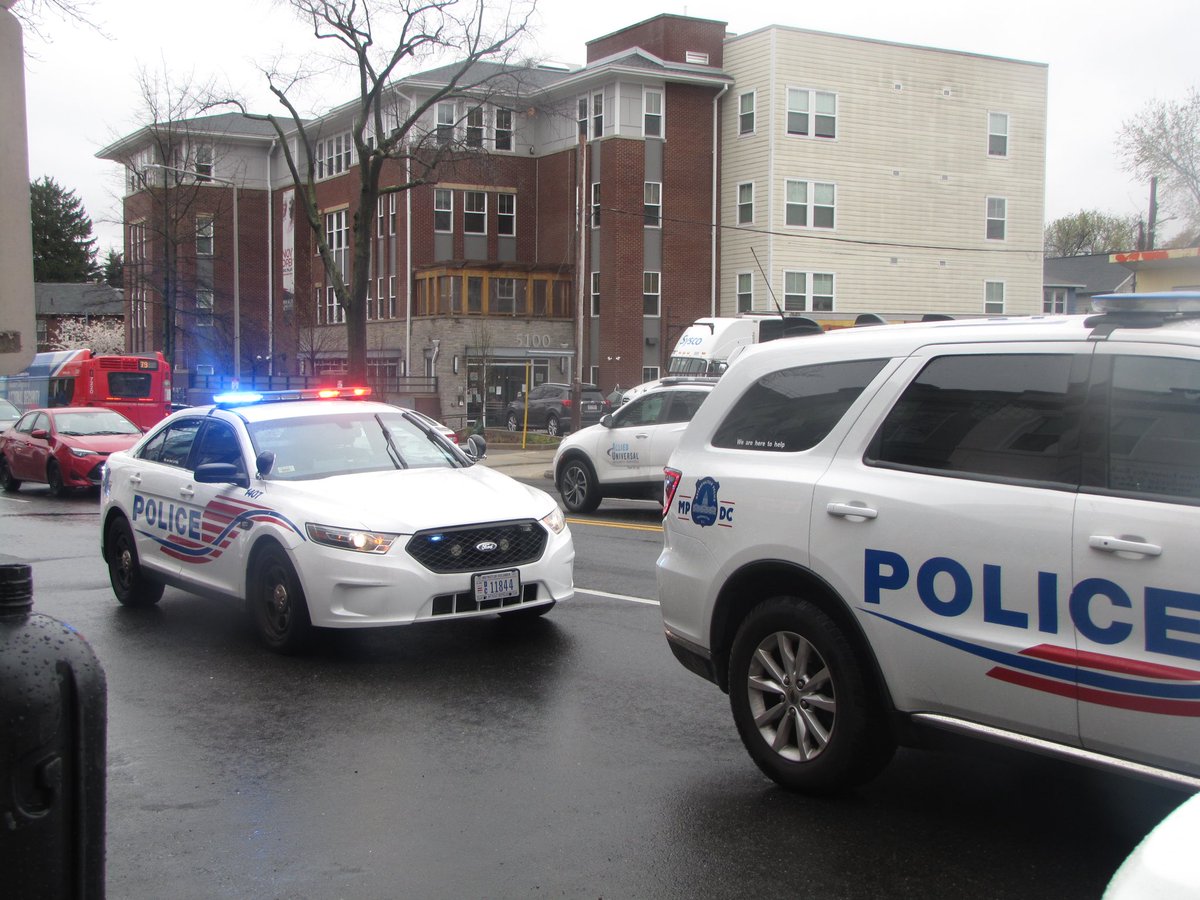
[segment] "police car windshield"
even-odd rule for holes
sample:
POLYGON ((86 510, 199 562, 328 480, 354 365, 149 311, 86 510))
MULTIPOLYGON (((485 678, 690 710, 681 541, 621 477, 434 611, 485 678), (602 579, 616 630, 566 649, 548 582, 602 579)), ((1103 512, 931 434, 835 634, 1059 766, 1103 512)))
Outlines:
POLYGON ((364 408, 360 410, 254 423, 248 427, 256 453, 268 450, 276 454, 270 477, 274 480, 306 480, 361 473, 416 468, 455 468, 467 464, 444 442, 436 439, 400 411, 382 413, 364 408))

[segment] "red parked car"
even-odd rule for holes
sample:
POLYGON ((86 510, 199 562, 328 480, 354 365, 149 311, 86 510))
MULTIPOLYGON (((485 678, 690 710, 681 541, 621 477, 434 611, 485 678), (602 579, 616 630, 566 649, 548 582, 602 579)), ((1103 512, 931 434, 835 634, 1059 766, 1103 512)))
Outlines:
POLYGON ((24 481, 47 483, 53 496, 64 496, 70 489, 95 487, 100 484, 102 466, 112 452, 129 448, 142 437, 142 431, 126 417, 112 410, 96 407, 64 407, 51 409, 36 409, 26 412, 12 427, 0 434, 0 487, 7 492, 16 492, 24 481))

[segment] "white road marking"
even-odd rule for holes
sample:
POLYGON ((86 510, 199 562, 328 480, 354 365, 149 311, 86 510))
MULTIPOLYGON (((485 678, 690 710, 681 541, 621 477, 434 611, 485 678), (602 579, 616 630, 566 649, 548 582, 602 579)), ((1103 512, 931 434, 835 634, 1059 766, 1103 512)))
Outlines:
POLYGON ((577 586, 576 593, 584 593, 605 598, 619 600, 647 605, 658 606, 661 604, 656 600, 606 592, 593 589, 581 588, 577 586))

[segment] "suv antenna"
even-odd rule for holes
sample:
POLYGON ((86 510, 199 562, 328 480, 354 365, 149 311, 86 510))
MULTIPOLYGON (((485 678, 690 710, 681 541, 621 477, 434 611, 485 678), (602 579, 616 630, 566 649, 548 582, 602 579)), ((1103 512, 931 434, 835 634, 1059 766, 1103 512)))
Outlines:
POLYGON ((750 251, 762 275, 776 309, 782 320, 787 318, 775 295, 769 278, 757 256, 755 249, 751 246, 750 251))

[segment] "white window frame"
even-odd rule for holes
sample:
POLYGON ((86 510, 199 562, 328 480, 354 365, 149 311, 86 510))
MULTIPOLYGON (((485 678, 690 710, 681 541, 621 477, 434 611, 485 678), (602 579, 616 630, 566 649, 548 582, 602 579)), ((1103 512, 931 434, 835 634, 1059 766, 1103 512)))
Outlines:
POLYGON ((741 182, 736 186, 735 201, 735 219, 738 226, 754 224, 755 214, 755 182, 741 182), (743 199, 743 188, 749 188, 748 201, 743 199), (743 218, 743 209, 748 209, 749 213, 748 218, 743 218))
POLYGON ((660 375, 661 370, 659 366, 642 366, 642 383, 658 380, 661 376, 660 375))
POLYGON ((821 182, 802 179, 793 179, 789 178, 785 180, 783 195, 785 207, 784 212, 784 223, 787 227, 826 230, 836 229, 836 184, 829 182, 821 182), (803 201, 790 200, 790 190, 795 184, 803 187, 803 201), (789 212, 796 208, 802 209, 803 222, 798 224, 789 221, 789 212), (829 210, 830 224, 816 224, 818 210, 829 210), (820 190, 826 188, 832 193, 832 202, 818 202, 817 198, 820 190))
POLYGON ((783 275, 783 285, 784 309, 788 312, 836 312, 836 274, 828 272, 818 272, 795 270, 784 270, 783 275), (802 283, 797 291, 795 283, 789 287, 789 276, 797 276, 802 283), (818 289, 818 283, 823 288, 828 284, 828 290, 818 289))
POLYGON ((447 188, 434 188, 434 229, 435 233, 453 234, 454 208, 454 190, 447 188), (448 226, 444 228, 438 227, 439 212, 448 226), (440 207, 439 200, 448 200, 448 206, 440 207))
POLYGON ((751 90, 738 95, 738 136, 752 135, 756 132, 756 91, 751 90), (745 109, 747 97, 749 101, 749 110, 745 109), (749 125, 747 129, 747 120, 749 125))
POLYGON ((501 300, 507 301, 508 309, 500 312, 500 314, 516 316, 517 312, 516 303, 516 279, 512 277, 493 277, 489 287, 494 287, 495 291, 494 297, 489 290, 489 313, 495 315, 500 310, 501 300))
POLYGON ((436 104, 435 113, 435 142, 440 145, 451 143, 455 140, 457 125, 457 107, 455 101, 442 101, 436 104))
POLYGON ((589 383, 598 385, 599 381, 600 367, 597 365, 589 365, 589 383))
POLYGON ((590 95, 583 95, 577 99, 577 134, 586 141, 589 136, 590 114, 590 95))
POLYGON ((494 149, 498 152, 513 152, 515 148, 515 142, 513 110, 506 107, 497 107, 494 111, 494 149))
POLYGON ((487 192, 479 190, 465 190, 464 195, 463 208, 463 235, 487 236, 487 192), (472 198, 482 199, 482 209, 472 209, 472 198), (475 222, 476 220, 482 225, 478 230, 468 229, 468 222, 475 222))
POLYGON ((984 280, 983 312, 987 315, 1003 315, 1005 312, 1006 298, 1006 282, 1002 280, 984 280), (989 298, 990 289, 998 286, 1000 295, 997 309, 997 300, 989 298))
POLYGON ((735 313, 754 311, 754 287, 753 272, 746 272, 739 272, 735 274, 735 313), (748 297, 748 302, 743 309, 742 296, 748 297), (748 289, 743 291, 743 282, 748 289))
POLYGON ((388 278, 388 314, 387 318, 396 318, 396 276, 391 274, 388 278))
POLYGON ((1011 126, 1011 117, 1007 112, 989 111, 987 115, 987 138, 986 151, 989 158, 1007 158, 1009 154, 1009 146, 1011 126), (1003 147, 1001 152, 993 152, 993 138, 1003 138, 1003 147), (1003 131, 997 131, 993 122, 995 116, 1003 119, 1003 131))
POLYGON ((605 96, 604 91, 599 91, 591 94, 591 102, 590 107, 592 135, 593 139, 598 139, 603 136, 605 117, 605 96), (599 111, 597 114, 597 101, 599 101, 599 111))
POLYGON ((195 148, 194 153, 193 168, 195 175, 196 183, 206 183, 211 182, 214 171, 214 150, 211 144, 198 144, 195 148))
POLYGON ((590 314, 592 318, 597 318, 600 314, 600 271, 594 271, 590 273, 590 314))
POLYGON ((600 194, 601 182, 592 182, 591 185, 590 209, 591 207, 590 220, 590 228, 596 228, 600 227, 601 215, 600 194))
POLYGON ((991 241, 1005 241, 1007 236, 1007 198, 998 196, 988 196, 985 201, 985 239, 991 241), (992 224, 998 222, 1000 234, 996 237, 992 233, 992 224), (993 201, 1000 204, 1000 215, 993 215, 993 201))
POLYGON ((791 137, 820 140, 837 140, 838 96, 836 92, 811 88, 789 86, 786 90, 786 108, 784 120, 785 135, 791 137), (818 134, 818 119, 830 119, 832 123, 832 134, 818 134), (822 111, 820 100, 825 98, 832 98, 833 112, 822 111), (793 130, 792 126, 793 116, 803 117, 803 130, 793 130))
POLYGON ((516 237, 516 193, 502 192, 497 194, 497 235, 507 237, 516 237), (511 208, 505 210, 506 201, 511 208))
POLYGON ((665 124, 664 93, 661 89, 644 87, 642 99, 642 128, 643 138, 665 138, 665 124), (651 110, 651 98, 657 98, 657 111, 651 110), (654 134, 649 126, 652 121, 657 125, 654 134))
POLYGON ((341 324, 345 322, 345 311, 338 300, 334 287, 330 284, 326 289, 325 307, 324 312, 325 315, 324 324, 341 324))
POLYGON ((397 193, 390 193, 388 196, 388 235, 393 237, 396 233, 397 193))
POLYGON ((1059 288, 1049 288, 1044 291, 1043 298, 1043 314, 1064 314, 1067 310, 1068 292, 1067 288, 1057 287, 1059 288))
POLYGON ((835 273, 809 272, 809 305, 811 310, 815 312, 831 312, 836 310, 836 278, 835 273), (829 280, 829 291, 818 291, 818 279, 825 279, 829 280), (828 296, 828 305, 819 301, 828 296))
POLYGON ((213 327, 215 323, 214 308, 215 295, 213 289, 209 288, 196 289, 195 301, 196 307, 196 327, 213 327))
POLYGON ((215 248, 215 218, 210 215, 196 217, 196 257, 210 258, 214 256, 215 248))
POLYGON ((661 318, 661 271, 643 271, 643 318, 661 318), (652 297, 653 299, 654 312, 648 312, 646 306, 652 297))
POLYGON ((464 142, 467 147, 479 149, 483 148, 488 137, 487 132, 487 117, 483 105, 468 108, 465 120, 464 142))
POLYGON ((662 182, 646 181, 644 185, 643 216, 643 227, 662 229, 662 182))
POLYGON ((381 238, 384 237, 385 207, 384 196, 377 197, 377 237, 381 238))
POLYGON ((349 278, 349 249, 348 208, 341 209, 325 213, 326 242, 340 269, 343 279, 349 278))

